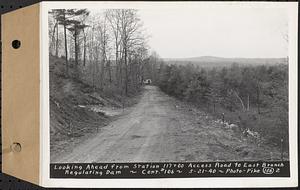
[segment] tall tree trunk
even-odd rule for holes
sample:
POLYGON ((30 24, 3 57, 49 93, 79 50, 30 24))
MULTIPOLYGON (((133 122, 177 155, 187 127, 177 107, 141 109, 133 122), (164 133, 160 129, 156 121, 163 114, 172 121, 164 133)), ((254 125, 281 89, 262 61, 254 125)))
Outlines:
POLYGON ((243 102, 241 98, 235 90, 233 90, 234 93, 236 97, 237 97, 241 104, 243 111, 245 111, 245 107, 243 102))
POLYGON ((115 75, 116 73, 116 80, 118 87, 120 83, 118 79, 119 78, 119 74, 120 66, 118 62, 118 47, 117 38, 116 41, 116 46, 115 59, 116 71, 115 75))
POLYGON ((257 82, 257 90, 256 88, 257 94, 257 109, 259 115, 260 113, 260 94, 259 89, 259 85, 257 82))
MULTIPOLYGON (((69 76, 69 70, 68 57, 68 53, 67 40, 66 27, 66 23, 64 23, 64 31, 65 45, 65 54, 66 68, 66 75, 69 76)), ((64 15, 64 21, 66 18, 64 13, 64 15)))
POLYGON ((92 75, 93 87, 94 92, 96 89, 95 78, 96 78, 95 76, 96 70, 98 59, 98 46, 94 47, 94 30, 92 30, 92 34, 91 47, 92 47, 91 54, 92 54, 91 57, 93 58, 92 61, 92 69, 93 77, 92 75), (95 51, 95 55, 96 54, 94 57, 93 51, 95 51))
POLYGON ((120 74, 119 72, 120 78, 120 86, 122 90, 122 94, 124 90, 124 85, 125 87, 123 78, 124 66, 124 61, 125 63, 124 58, 124 48, 122 47, 123 48, 119 48, 122 49, 122 52, 120 52, 120 57, 119 61, 120 61, 119 63, 120 67, 120 72, 119 70, 120 74))
MULTIPOLYGON (((98 80, 98 78, 96 74, 100 73, 99 72, 99 68, 98 61, 99 57, 98 50, 98 47, 96 43, 95 51, 96 55, 95 53, 96 57, 95 55, 94 68, 94 70, 98 72, 95 72, 94 80, 95 82, 95 86, 96 88, 96 76, 98 80)), ((98 82, 97 82, 98 85, 100 83, 98 82)), ((98 88, 99 86, 100 85, 97 86, 98 88)))
POLYGON ((77 38, 77 30, 75 26, 74 36, 74 40, 75 52, 75 61, 76 67, 77 69, 78 61, 78 51, 77 47, 78 49, 77 38))
POLYGON ((56 57, 58 57, 58 47, 59 39, 58 26, 59 26, 57 23, 56 36, 56 57))
POLYGON ((50 44, 50 52, 53 56, 54 54, 54 52, 53 52, 55 49, 56 43, 55 45, 56 41, 55 36, 56 30, 58 23, 57 21, 53 27, 53 31, 51 36, 51 40, 52 42, 50 44))
POLYGON ((111 63, 109 59, 107 63, 109 74, 109 79, 110 85, 112 82, 112 78, 111 67, 111 63))
POLYGON ((100 78, 101 82, 100 80, 101 88, 101 90, 104 90, 104 81, 105 79, 104 74, 105 74, 104 70, 105 66, 104 68, 105 62, 105 61, 102 57, 101 66, 101 72, 100 76, 101 74, 100 78))
POLYGON ((93 52, 95 48, 94 47, 94 26, 92 29, 91 35, 90 39, 91 38, 89 41, 89 60, 92 66, 92 81, 93 91, 95 91, 95 58, 93 52))
POLYGON ((84 50, 83 55, 83 66, 86 66, 86 34, 84 34, 84 48, 83 52, 84 50))
POLYGON ((104 40, 102 48, 101 52, 102 50, 102 54, 101 69, 101 77, 100 75, 101 79, 101 90, 104 90, 105 86, 105 73, 106 57, 106 47, 105 42, 104 40))
POLYGON ((78 42, 77 37, 78 37, 77 34, 77 29, 75 26, 74 35, 74 48, 75 52, 74 50, 75 62, 75 78, 78 78, 79 76, 79 71, 78 67, 79 63, 78 62, 78 44, 77 40, 78 42))
POLYGON ((128 65, 127 60, 127 49, 125 45, 124 57, 125 65, 125 93, 127 97, 128 93, 128 66, 127 63, 128 65))
POLYGON ((92 83, 93 91, 95 91, 95 60, 92 64, 93 68, 92 66, 92 83))

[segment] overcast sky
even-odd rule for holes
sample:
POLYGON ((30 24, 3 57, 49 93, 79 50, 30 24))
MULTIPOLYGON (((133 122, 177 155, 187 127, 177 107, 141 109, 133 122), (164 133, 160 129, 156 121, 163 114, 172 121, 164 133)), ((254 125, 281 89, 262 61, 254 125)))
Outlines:
POLYGON ((149 43, 152 49, 156 51, 161 57, 166 58, 192 57, 205 56, 236 57, 262 58, 273 57, 287 57, 287 43, 284 39, 283 35, 288 32, 287 15, 284 9, 273 8, 229 7, 221 9, 213 6, 211 7, 177 8, 164 8, 159 10, 151 9, 143 9, 138 11, 150 36, 149 43))

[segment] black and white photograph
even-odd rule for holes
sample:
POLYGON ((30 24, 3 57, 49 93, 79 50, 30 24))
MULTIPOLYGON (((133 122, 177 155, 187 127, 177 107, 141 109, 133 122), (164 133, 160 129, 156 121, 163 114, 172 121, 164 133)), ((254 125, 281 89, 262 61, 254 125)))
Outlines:
POLYGON ((50 163, 110 163, 195 162, 264 161, 289 161, 289 21, 287 9, 247 6, 227 6, 220 11, 216 6, 175 6, 130 8, 112 8, 90 7, 50 9, 48 13, 50 137, 50 163))

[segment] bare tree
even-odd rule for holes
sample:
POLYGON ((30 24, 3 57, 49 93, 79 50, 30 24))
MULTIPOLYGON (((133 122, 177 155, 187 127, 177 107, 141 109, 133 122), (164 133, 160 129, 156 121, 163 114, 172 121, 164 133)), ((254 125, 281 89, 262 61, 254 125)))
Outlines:
MULTIPOLYGON (((115 71, 116 77, 115 75, 116 79, 120 78, 122 80, 122 78, 121 65, 119 62, 120 49, 121 39, 121 21, 120 17, 121 13, 121 10, 117 9, 112 9, 114 10, 107 10, 106 13, 107 19, 110 25, 111 30, 113 35, 114 41, 115 57, 116 73, 115 71)), ((122 83, 122 81, 120 82, 119 83, 119 80, 116 81, 118 85, 122 83)))
POLYGON ((141 36, 142 32, 142 24, 137 14, 137 10, 127 9, 122 9, 121 12, 120 16, 121 22, 121 41, 123 57, 125 74, 125 79, 124 83, 125 89, 125 94, 128 95, 128 84, 129 80, 128 69, 128 64, 130 64, 128 61, 128 55, 133 47, 140 44, 143 37, 141 36))
POLYGON ((135 89, 139 88, 144 73, 143 68, 148 57, 147 37, 144 32, 142 23, 136 10, 128 9, 122 9, 104 10, 89 14, 89 11, 85 9, 60 9, 56 11, 51 27, 52 40, 56 47, 57 51, 52 47, 53 52, 58 56, 59 48, 59 36, 58 26, 55 26, 55 19, 57 19, 57 25, 62 25, 61 35, 65 42, 64 49, 65 53, 66 71, 68 77, 70 69, 78 80, 80 75, 80 79, 91 84, 94 89, 104 90, 108 89, 108 84, 110 89, 115 88, 120 93, 124 93, 124 95, 128 95, 129 90, 133 92, 135 89), (74 66, 70 68, 69 64, 70 60, 74 60, 74 66), (81 60, 84 67, 78 67, 81 60))
POLYGON ((101 64, 100 85, 101 90, 103 90, 105 85, 105 67, 107 59, 108 44, 109 40, 108 27, 106 14, 104 14, 99 24, 97 29, 99 33, 99 38, 98 38, 100 45, 101 62, 99 63, 101 64))

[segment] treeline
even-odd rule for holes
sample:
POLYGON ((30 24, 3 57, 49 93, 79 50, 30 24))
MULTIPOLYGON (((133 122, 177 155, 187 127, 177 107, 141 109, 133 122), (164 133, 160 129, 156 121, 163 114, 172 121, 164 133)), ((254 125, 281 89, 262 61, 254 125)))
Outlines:
POLYGON ((147 65, 150 59, 148 54, 147 37, 141 21, 138 14, 137 10, 129 9, 112 9, 95 12, 91 12, 86 9, 54 9, 49 12, 49 48, 50 56, 60 57, 64 59, 64 69, 62 75, 68 78, 72 78, 83 82, 90 85, 95 89, 113 94, 122 94, 127 95, 132 92, 133 93, 141 87, 141 82, 145 76, 147 65))
POLYGON ((230 123, 236 124, 240 127, 241 132, 247 129, 258 132, 269 142, 277 145, 281 145, 281 139, 283 139, 285 148, 288 147, 288 64, 252 66, 241 66, 234 64, 230 67, 207 69, 196 67, 191 64, 183 66, 164 64, 157 66, 159 73, 156 82, 163 91, 180 99, 190 102, 211 113, 220 119, 224 116, 226 121, 230 123))

